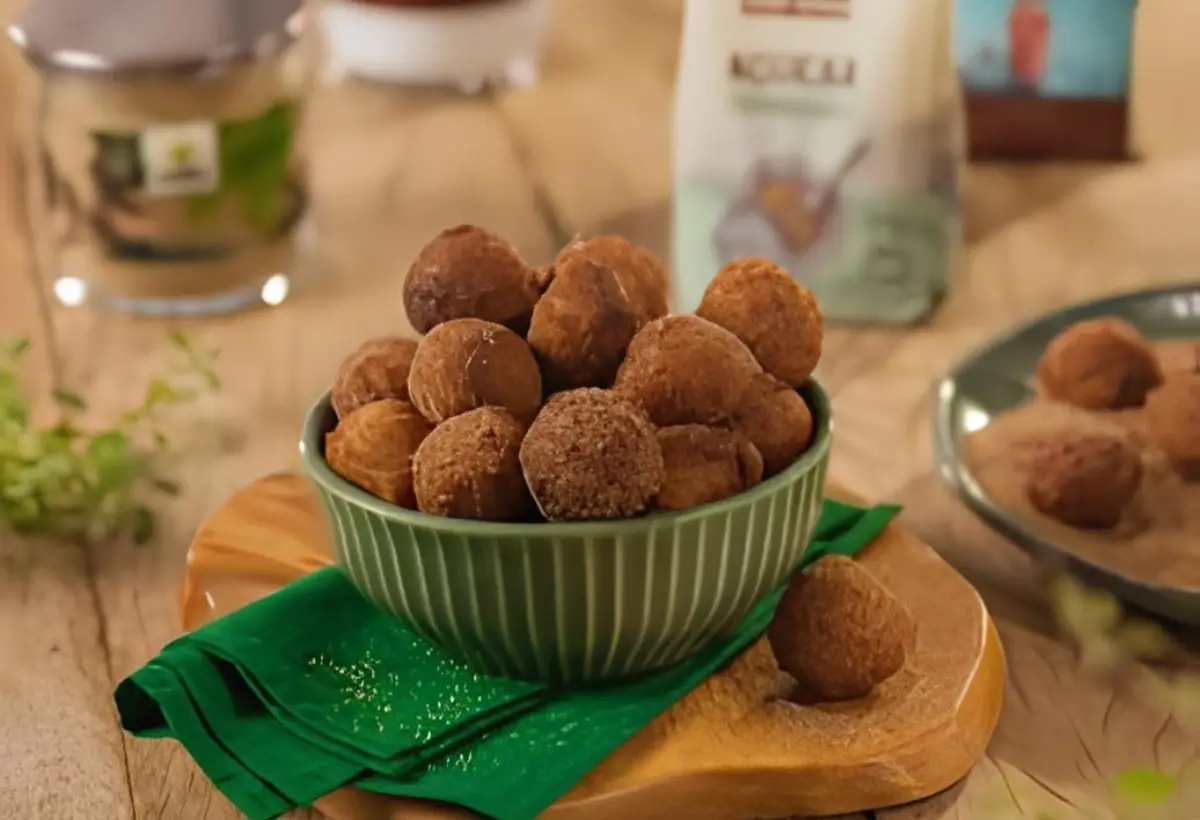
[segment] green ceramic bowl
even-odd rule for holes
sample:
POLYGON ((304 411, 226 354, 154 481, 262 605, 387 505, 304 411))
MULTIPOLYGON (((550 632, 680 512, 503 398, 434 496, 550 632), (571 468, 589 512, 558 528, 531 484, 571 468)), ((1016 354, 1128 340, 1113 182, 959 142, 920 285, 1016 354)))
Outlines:
POLYGON ((436 517, 387 504, 344 480, 330 469, 323 456, 324 436, 336 423, 326 395, 309 411, 300 445, 304 469, 316 486, 332 526, 338 561, 359 589, 384 610, 407 622, 421 634, 481 672, 560 684, 615 679, 668 666, 689 657, 738 624, 754 604, 798 566, 820 512, 831 441, 830 402, 819 386, 812 382, 802 390, 814 412, 817 434, 810 450, 785 471, 738 496, 685 511, 610 522, 494 523, 436 517))

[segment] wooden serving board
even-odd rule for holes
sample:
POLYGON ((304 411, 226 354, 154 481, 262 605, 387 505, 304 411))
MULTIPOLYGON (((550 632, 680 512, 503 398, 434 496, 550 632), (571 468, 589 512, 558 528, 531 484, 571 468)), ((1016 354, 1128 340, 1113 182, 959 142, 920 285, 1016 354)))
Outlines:
MULTIPOLYGON (((910 610, 918 626, 917 646, 905 669, 860 702, 800 707, 777 699, 786 683, 764 639, 641 731, 541 816, 545 820, 754 820, 846 813, 900 804, 931 796, 963 778, 982 755, 998 720, 1004 695, 1005 663, 997 632, 977 592, 928 546, 895 524, 858 558, 910 610)), ((303 476, 275 474, 240 491, 202 525, 189 551, 181 604, 184 629, 193 628, 332 562, 326 527, 315 499, 303 476)), ((472 820, 475 815, 457 808, 342 789, 317 803, 317 808, 333 820, 472 820)))

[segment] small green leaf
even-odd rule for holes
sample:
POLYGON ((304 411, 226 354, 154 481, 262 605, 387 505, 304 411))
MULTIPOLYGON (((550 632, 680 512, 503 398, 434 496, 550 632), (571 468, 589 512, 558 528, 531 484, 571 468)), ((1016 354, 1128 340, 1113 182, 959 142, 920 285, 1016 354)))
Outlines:
POLYGON ((154 379, 147 386, 145 397, 143 403, 144 409, 150 409, 162 405, 172 405, 181 403, 193 397, 192 391, 181 390, 163 379, 154 379))
POLYGON ((1134 768, 1121 773, 1112 783, 1112 789, 1114 796, 1127 802, 1142 805, 1161 805, 1172 797, 1176 789, 1176 782, 1174 778, 1161 770, 1148 768, 1134 768))
POLYGON ((153 540, 156 530, 156 523, 152 511, 144 506, 137 506, 132 509, 130 517, 130 533, 136 545, 144 545, 153 540))
POLYGON ((51 426, 35 427, 30 416, 31 401, 10 362, 30 347, 26 340, 0 341, 0 355, 7 353, 10 359, 0 359, 0 525, 14 531, 80 543, 124 535, 141 544, 154 538, 155 518, 145 500, 150 494, 177 495, 181 489, 177 483, 157 475, 157 456, 167 443, 157 428, 164 405, 180 405, 217 383, 210 356, 195 349, 183 334, 174 332, 171 342, 183 352, 183 368, 170 374, 170 379, 156 379, 147 384, 142 406, 117 414, 118 426, 93 432, 77 425, 75 412, 86 409, 85 398, 70 390, 51 390, 50 397, 63 412, 51 426))
POLYGON ((1162 658, 1169 653, 1172 647, 1172 640, 1166 631, 1156 623, 1144 620, 1131 620, 1123 623, 1117 628, 1114 637, 1118 644, 1128 653, 1135 658, 1150 660, 1162 658))
POLYGON ((6 347, 5 355, 9 358, 15 359, 24 355, 32 346, 31 341, 27 338, 20 338, 10 342, 6 347))
POLYGON ((172 345, 178 349, 185 352, 190 352, 193 348, 192 344, 188 336, 182 330, 176 329, 172 329, 169 333, 168 338, 172 345))
POLYGON ((84 411, 88 408, 85 401, 78 393, 62 388, 56 388, 52 393, 53 398, 58 405, 63 408, 76 411, 84 411))
POLYGON ((163 494, 171 496, 178 496, 181 492, 181 486, 176 482, 159 478, 154 478, 151 483, 155 490, 163 494))

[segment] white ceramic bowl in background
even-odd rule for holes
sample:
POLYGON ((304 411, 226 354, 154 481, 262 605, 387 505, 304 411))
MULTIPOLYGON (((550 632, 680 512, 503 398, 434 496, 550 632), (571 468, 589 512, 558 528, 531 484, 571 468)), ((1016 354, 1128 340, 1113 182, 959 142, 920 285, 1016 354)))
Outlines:
POLYGON ((455 86, 473 94, 491 84, 529 84, 536 79, 538 61, 547 29, 548 0, 508 0, 448 7, 388 7, 343 0, 328 0, 320 6, 325 45, 325 79, 332 82, 350 76, 394 84, 455 86))

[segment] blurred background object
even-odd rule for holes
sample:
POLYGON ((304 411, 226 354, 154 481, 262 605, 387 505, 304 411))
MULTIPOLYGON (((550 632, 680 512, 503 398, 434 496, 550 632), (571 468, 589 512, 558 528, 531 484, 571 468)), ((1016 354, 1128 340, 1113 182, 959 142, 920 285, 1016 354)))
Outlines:
POLYGON ((958 73, 964 88, 970 154, 973 159, 1043 159, 1066 158, 1106 160, 1127 158, 1129 151, 1129 93, 1137 0, 957 0, 955 40, 958 73))
POLYGON ((34 0, 8 33, 42 75, 33 126, 42 181, 53 293, 64 306, 92 303, 141 313, 168 314, 218 313, 258 305, 278 305, 288 296, 297 263, 296 236, 309 208, 306 184, 296 148, 303 84, 290 64, 300 34, 300 0, 260 0, 248 7, 238 0, 136 0, 86 5, 65 0, 34 0))
POLYGON ((960 209, 961 113, 951 76, 950 7, 939 0, 876 2, 868 9, 849 0, 805 0, 782 2, 692 0, 686 6, 675 106, 673 255, 677 310, 692 310, 717 269, 746 256, 764 256, 783 266, 815 292, 828 319, 906 324, 927 319, 950 287, 958 266, 962 227, 960 209))
POLYGON ((321 7, 327 50, 325 76, 333 81, 348 76, 390 83, 454 87, 472 94, 497 85, 526 85, 535 81, 547 26, 548 0, 326 0, 321 7))

